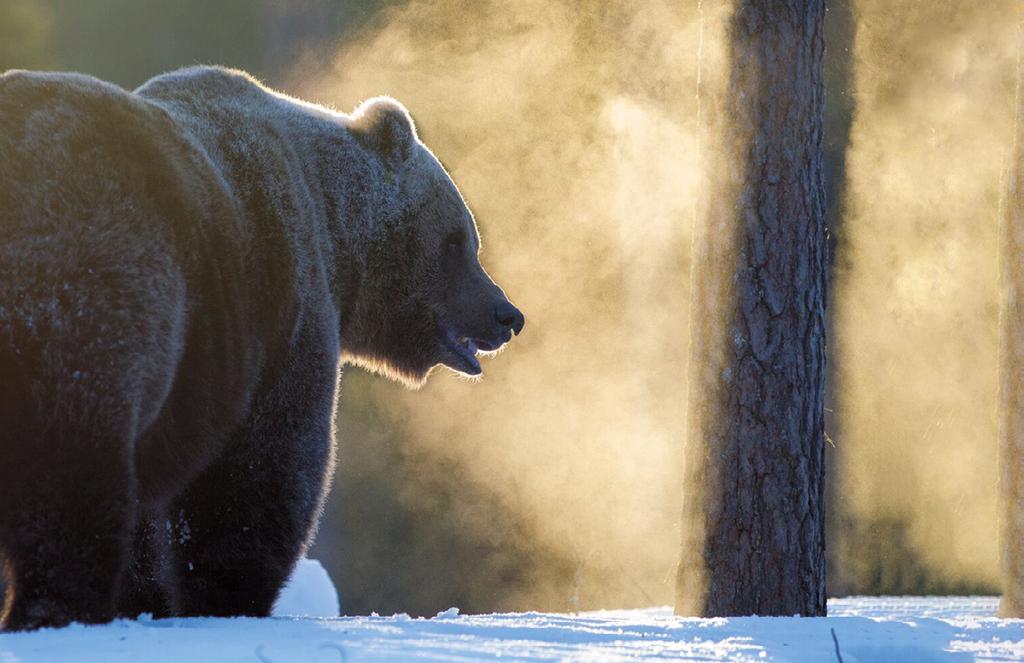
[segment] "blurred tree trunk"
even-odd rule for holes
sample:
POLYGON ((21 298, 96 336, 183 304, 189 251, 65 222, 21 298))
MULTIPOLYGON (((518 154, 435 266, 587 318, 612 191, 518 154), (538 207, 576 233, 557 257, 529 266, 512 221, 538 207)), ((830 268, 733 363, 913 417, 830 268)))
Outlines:
POLYGON ((691 344, 683 536, 675 612, 688 616, 825 614, 823 403, 825 364, 824 320, 826 243, 822 159, 824 0, 734 0, 724 31, 727 50, 719 95, 701 74, 702 160, 708 170, 694 232, 691 315, 691 344))
MULTIPOLYGON (((829 0, 825 20, 826 51, 824 57, 825 106, 823 136, 823 157, 826 201, 826 227, 828 232, 827 297, 830 302, 834 300, 837 276, 842 274, 847 265, 843 226, 845 212, 846 162, 855 107, 855 99, 852 88, 855 62, 853 54, 856 25, 852 4, 855 0, 829 0)), ((850 577, 839 562, 845 552, 840 547, 850 541, 841 534, 850 532, 851 512, 844 499, 841 471, 847 459, 843 442, 840 372, 836 368, 837 343, 832 342, 827 349, 827 367, 825 383, 824 415, 826 439, 825 451, 826 548, 826 586, 828 595, 847 595, 850 589, 850 577)), ((826 307, 826 336, 834 341, 836 324, 835 307, 826 307)))
POLYGON ((999 354, 1000 384, 1000 456, 1001 566, 1003 585, 1000 613, 1002 617, 1024 617, 1024 379, 1024 245, 1024 128, 1024 76, 1021 59, 1024 55, 1024 23, 1018 33, 1017 93, 1013 156, 1009 177, 1000 239, 1001 289, 1000 341, 999 354))

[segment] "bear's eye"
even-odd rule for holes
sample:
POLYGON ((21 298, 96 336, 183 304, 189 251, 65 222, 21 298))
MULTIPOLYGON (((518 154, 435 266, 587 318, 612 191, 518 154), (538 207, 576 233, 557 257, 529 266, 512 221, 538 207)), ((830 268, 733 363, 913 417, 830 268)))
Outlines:
POLYGON ((444 249, 445 253, 453 257, 457 257, 462 254, 463 236, 462 231, 454 231, 446 237, 444 249))

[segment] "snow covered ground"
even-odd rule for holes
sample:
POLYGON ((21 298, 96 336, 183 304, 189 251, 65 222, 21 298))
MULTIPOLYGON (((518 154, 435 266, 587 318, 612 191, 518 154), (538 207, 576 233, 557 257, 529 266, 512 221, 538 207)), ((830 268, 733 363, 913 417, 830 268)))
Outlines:
POLYGON ((560 614, 527 613, 460 616, 454 608, 430 619, 413 619, 403 615, 375 617, 236 619, 179 619, 117 622, 104 626, 74 626, 60 630, 0 635, 0 663, 68 661, 111 663, 147 661, 201 663, 247 662, 462 661, 490 660, 535 661, 781 661, 805 663, 837 661, 834 631, 844 663, 927 663, 935 661, 1024 661, 1024 620, 1001 620, 993 617, 997 602, 995 598, 869 598, 836 599, 829 604, 830 617, 821 619, 781 618, 687 619, 675 618, 667 608, 560 614))

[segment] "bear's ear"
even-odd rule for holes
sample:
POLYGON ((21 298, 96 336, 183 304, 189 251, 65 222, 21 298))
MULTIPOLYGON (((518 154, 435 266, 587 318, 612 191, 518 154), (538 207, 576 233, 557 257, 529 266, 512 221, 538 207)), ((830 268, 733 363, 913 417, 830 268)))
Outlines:
POLYGON ((365 101, 351 114, 353 135, 366 147, 381 155, 392 168, 411 158, 417 138, 415 126, 407 110, 397 101, 389 97, 375 97, 365 101))

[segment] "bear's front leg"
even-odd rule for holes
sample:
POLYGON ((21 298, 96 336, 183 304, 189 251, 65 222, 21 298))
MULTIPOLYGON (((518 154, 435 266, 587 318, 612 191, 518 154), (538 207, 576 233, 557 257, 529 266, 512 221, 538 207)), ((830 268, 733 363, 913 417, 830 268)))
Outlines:
POLYGON ((135 530, 130 559, 120 591, 117 610, 118 616, 134 619, 146 612, 158 618, 175 614, 176 597, 173 593, 174 587, 169 580, 170 567, 168 547, 172 529, 162 513, 143 510, 135 530))
POLYGON ((0 538, 8 583, 8 595, 0 626, 7 631, 63 626, 73 621, 88 623, 106 622, 113 618, 115 598, 127 562, 130 534, 135 518, 135 491, 125 443, 88 432, 61 430, 60 425, 40 430, 27 441, 4 439, 0 462, 0 538))
POLYGON ((168 511, 180 614, 188 616, 267 616, 314 530, 333 462, 331 431, 335 378, 333 369, 330 374, 311 374, 282 385, 256 402, 252 416, 215 464, 196 479, 168 511))

